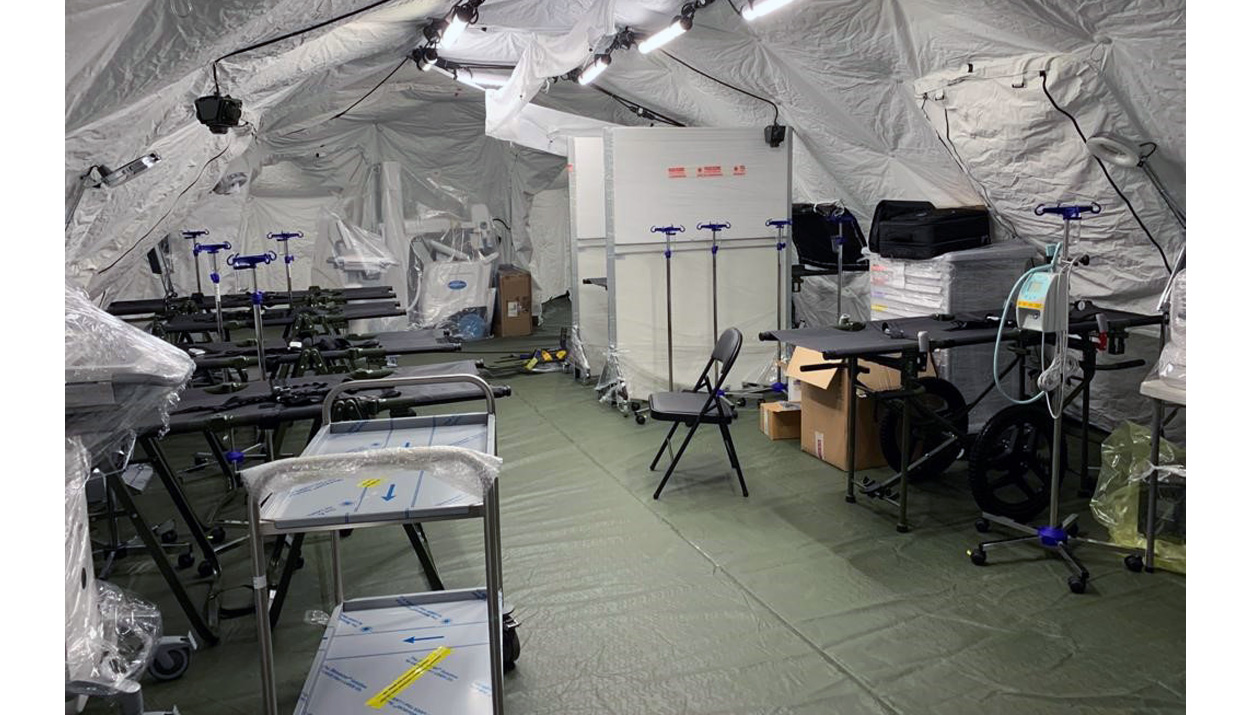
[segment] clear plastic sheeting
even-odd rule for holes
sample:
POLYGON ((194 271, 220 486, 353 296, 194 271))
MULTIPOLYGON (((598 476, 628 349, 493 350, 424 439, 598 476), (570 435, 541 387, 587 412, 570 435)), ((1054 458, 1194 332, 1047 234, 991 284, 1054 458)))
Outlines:
POLYGON ((409 310, 412 322, 417 328, 447 330, 454 336, 467 341, 489 337, 494 304, 495 291, 492 287, 497 266, 498 254, 470 257, 446 243, 431 241, 432 253, 442 256, 443 260, 432 260, 419 267, 415 299, 409 310), (466 260, 456 260, 463 255, 466 260))
POLYGON ((476 499, 482 499, 487 489, 498 477, 502 462, 500 458, 462 447, 446 446, 378 449, 348 454, 339 454, 283 459, 252 467, 240 473, 250 494, 257 497, 305 484, 334 480, 358 480, 362 476, 384 480, 389 476, 423 471, 427 478, 436 479, 476 499))
MULTIPOLYGON (((1107 528, 1114 543, 1131 548, 1144 548, 1147 507, 1148 479, 1153 468, 1150 461, 1151 445, 1151 429, 1132 423, 1124 423, 1104 441, 1102 449, 1102 465, 1097 487, 1089 506, 1095 518, 1107 528)), ((1159 496, 1156 508, 1156 560, 1163 568, 1185 573, 1185 509, 1184 450, 1165 440, 1161 440, 1159 456, 1159 496)))
MULTIPOLYGON (((838 324, 840 317, 837 310, 838 275, 814 275, 803 277, 800 292, 791 294, 794 318, 800 327, 824 327, 838 324)), ((862 322, 870 319, 870 292, 868 272, 847 272, 842 279, 842 301, 841 312, 854 321, 862 322)))
POLYGON ((160 613, 154 605, 114 585, 94 578, 85 489, 90 470, 90 456, 80 439, 66 439, 65 530, 65 626, 66 688, 69 693, 85 695, 106 695, 136 692, 139 688, 138 679, 150 662, 155 644, 161 639, 162 626, 160 613))
POLYGON ((331 213, 329 217, 330 242, 332 254, 327 260, 333 267, 349 275, 347 282, 360 279, 374 280, 380 277, 389 267, 400 265, 393 254, 387 250, 385 240, 381 235, 347 223, 337 214, 331 213))
POLYGON ((83 292, 66 285, 65 297, 66 434, 80 436, 86 449, 92 454, 131 437, 130 433, 138 424, 166 423, 170 409, 176 404, 180 392, 194 371, 194 362, 183 351, 116 318, 91 303, 83 292))
POLYGON ((1170 296, 1171 306, 1168 340, 1163 349, 1156 367, 1157 376, 1165 382, 1175 387, 1185 389, 1186 382, 1186 272, 1182 270, 1177 273, 1170 296))

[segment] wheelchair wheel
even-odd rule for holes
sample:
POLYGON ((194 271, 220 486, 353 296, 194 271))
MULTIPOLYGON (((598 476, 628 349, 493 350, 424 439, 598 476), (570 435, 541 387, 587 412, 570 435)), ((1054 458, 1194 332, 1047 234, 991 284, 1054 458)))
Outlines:
MULTIPOLYGON (((950 421, 959 429, 961 439, 968 431, 968 419, 966 403, 959 389, 950 382, 934 377, 921 377, 917 382, 925 393, 917 399, 930 409, 950 421)), ((936 449, 952 435, 936 420, 913 410, 911 422, 911 454, 909 462, 914 463, 930 451, 936 449)), ((888 407, 881 412, 879 422, 880 442, 883 455, 891 469, 898 471, 902 465, 902 408, 888 407)), ((953 464, 962 452, 962 444, 957 439, 917 467, 909 469, 909 479, 922 479, 940 475, 953 464)))
MULTIPOLYGON (((1051 475, 1053 420, 1045 409, 1032 405, 1014 405, 1004 409, 989 419, 974 442, 969 455, 969 482, 973 497, 982 511, 1003 516, 1021 522, 1027 522, 1045 510, 1049 502, 1051 475)), ((1061 473, 1066 470, 1066 449, 1061 445, 1061 473)))

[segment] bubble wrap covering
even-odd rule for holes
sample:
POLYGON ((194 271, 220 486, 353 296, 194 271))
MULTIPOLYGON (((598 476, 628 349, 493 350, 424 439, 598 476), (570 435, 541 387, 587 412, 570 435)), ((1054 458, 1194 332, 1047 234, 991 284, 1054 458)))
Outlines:
POLYGON ((161 639, 162 626, 160 613, 155 606, 114 585, 94 578, 85 489, 90 469, 90 457, 80 438, 67 438, 66 442, 65 483, 65 643, 67 691, 80 694, 105 694, 137 691, 139 676, 151 660, 154 645, 161 639))
POLYGON ((65 363, 67 388, 66 433, 79 436, 89 453, 94 455, 131 437, 137 428, 167 423, 169 410, 177 403, 179 393, 194 371, 194 362, 181 350, 120 320, 94 305, 85 293, 67 285, 65 291, 65 363), (76 403, 71 387, 99 385, 102 393, 111 393, 111 398, 89 404, 76 403))
MULTIPOLYGON (((1097 487, 1089 505, 1095 518, 1106 527, 1113 543, 1132 548, 1144 548, 1145 540, 1142 530, 1144 518, 1146 483, 1152 468, 1150 460, 1151 429, 1127 422, 1111 433, 1102 445, 1102 464, 1097 487)), ((1159 481, 1164 484, 1184 484, 1185 451, 1166 440, 1161 440, 1159 456, 1159 481)), ((1155 546, 1157 563, 1164 568, 1183 573, 1185 569, 1185 542, 1177 543, 1172 536, 1160 535, 1155 546)), ((1161 495, 1158 507, 1158 522, 1161 527, 1170 519, 1183 518, 1183 501, 1179 506, 1171 503, 1161 495)))
POLYGON ((240 472, 250 495, 260 496, 301 484, 329 479, 354 479, 362 476, 384 478, 389 475, 424 470, 427 477, 437 479, 479 500, 498 477, 503 461, 497 457, 461 447, 433 446, 425 447, 376 449, 348 454, 324 455, 283 459, 255 466, 240 472))

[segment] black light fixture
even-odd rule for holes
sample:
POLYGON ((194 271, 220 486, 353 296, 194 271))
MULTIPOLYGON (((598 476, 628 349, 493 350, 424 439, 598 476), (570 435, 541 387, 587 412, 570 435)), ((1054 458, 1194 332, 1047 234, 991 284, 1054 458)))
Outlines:
POLYGON ((231 128, 239 126, 242 114, 242 101, 231 97, 227 95, 223 96, 218 93, 201 97, 195 100, 195 110, 198 121, 207 126, 213 134, 226 134, 231 128))
POLYGON ((455 5, 446 17, 431 22, 423 28, 423 34, 430 45, 437 45, 443 47, 448 47, 455 43, 467 28, 478 21, 478 8, 485 0, 464 0, 455 5))
POLYGON ((412 50, 411 57, 421 71, 428 71, 434 67, 438 61, 439 57, 436 49, 430 45, 412 50))

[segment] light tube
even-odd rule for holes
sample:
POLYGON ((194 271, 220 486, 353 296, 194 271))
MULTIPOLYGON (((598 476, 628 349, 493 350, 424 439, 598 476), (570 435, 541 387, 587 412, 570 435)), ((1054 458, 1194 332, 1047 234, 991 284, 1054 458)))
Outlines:
POLYGON ((742 17, 746 20, 750 21, 766 15, 774 11, 791 3, 794 0, 759 0, 743 8, 742 13, 742 17))
POLYGON ((665 45, 686 32, 691 28, 692 22, 690 18, 683 16, 676 17, 671 25, 639 43, 638 48, 642 54, 647 54, 665 45))
POLYGON ((462 12, 459 9, 452 13, 448 26, 443 32, 439 42, 439 46, 444 48, 452 46, 459 38, 467 28, 469 24, 468 20, 462 16, 462 12))
POLYGON ((610 59, 605 56, 598 56, 593 63, 582 71, 577 79, 580 85, 588 85, 604 72, 610 63, 610 59))

